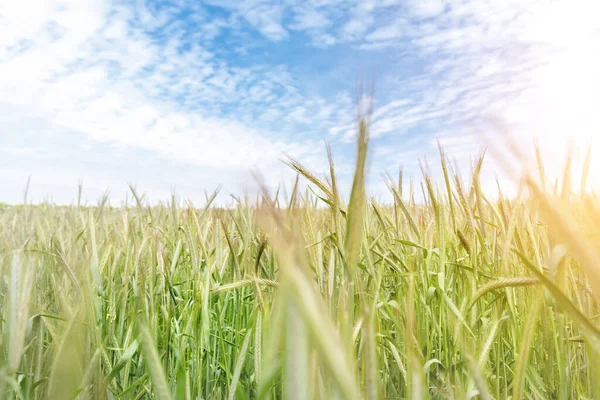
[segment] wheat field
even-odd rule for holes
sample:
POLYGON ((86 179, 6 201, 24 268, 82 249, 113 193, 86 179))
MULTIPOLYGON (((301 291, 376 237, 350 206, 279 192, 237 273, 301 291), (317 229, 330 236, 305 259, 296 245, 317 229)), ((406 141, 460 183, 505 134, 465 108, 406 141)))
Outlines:
POLYGON ((368 150, 368 123, 359 123, 356 167, 351 193, 339 193, 333 162, 329 172, 320 176, 293 158, 286 161, 310 187, 302 191, 298 182, 288 197, 264 193, 258 200, 241 199, 233 208, 213 206, 214 195, 202 205, 165 204, 151 207, 134 191, 136 205, 111 208, 104 199, 96 206, 42 204, 0 207, 0 397, 10 399, 409 399, 436 398, 521 399, 600 399, 600 251, 600 203, 596 196, 572 186, 568 171, 559 184, 550 184, 541 176, 525 176, 516 196, 488 199, 479 185, 480 158, 466 182, 440 151, 443 176, 438 181, 425 169, 421 181, 403 182, 402 175, 385 178, 394 202, 382 205, 366 196, 365 178, 368 150))

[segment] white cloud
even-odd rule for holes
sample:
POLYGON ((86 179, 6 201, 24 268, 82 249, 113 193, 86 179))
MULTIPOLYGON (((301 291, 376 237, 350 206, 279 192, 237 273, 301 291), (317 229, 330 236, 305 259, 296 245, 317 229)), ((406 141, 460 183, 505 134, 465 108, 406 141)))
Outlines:
MULTIPOLYGON (((182 38, 189 33, 185 27, 173 27, 174 11, 147 8, 128 9, 95 0, 52 3, 45 2, 41 12, 28 19, 30 7, 25 4, 0 9, 0 28, 2 33, 0 51, 0 114, 11 113, 17 106, 26 121, 34 116, 40 121, 36 128, 15 120, 0 120, 3 141, 16 141, 18 146, 0 144, 0 150, 28 158, 34 157, 25 150, 29 144, 19 142, 19 137, 53 138, 56 142, 69 147, 70 136, 60 132, 76 132, 92 140, 76 148, 93 150, 98 146, 117 145, 123 148, 144 150, 145 157, 153 156, 165 160, 175 160, 195 171, 207 171, 231 183, 233 178, 245 174, 252 167, 261 167, 270 183, 282 170, 279 158, 283 152, 293 154, 314 163, 315 139, 294 137, 292 128, 273 134, 253 116, 267 104, 277 101, 268 107, 272 114, 292 123, 309 124, 315 121, 308 117, 321 111, 319 101, 309 109, 302 105, 305 100, 294 87, 293 79, 285 67, 250 66, 242 68, 231 65, 199 44, 186 42, 187 49, 182 49, 182 38), (171 29, 167 42, 156 42, 146 30, 147 26, 161 30, 171 29), (221 113, 221 107, 239 107, 245 108, 241 114, 221 113), (32 43, 18 52, 13 49, 24 40, 32 43), (54 26, 59 35, 47 31, 47 26, 54 26)), ((244 15, 249 22, 257 25, 264 34, 283 37, 277 26, 282 10, 258 9, 244 15)), ((55 180, 57 191, 69 182, 75 187, 77 174, 94 180, 95 184, 120 182, 118 176, 99 178, 102 171, 75 167, 55 180)), ((42 175, 40 165, 22 165, 18 171, 5 175, 16 189, 14 176, 25 177, 28 171, 42 175)), ((131 159, 127 167, 138 172, 141 160, 131 159)), ((59 163, 49 162, 44 169, 59 169, 59 163)), ((198 190, 205 188, 207 179, 202 178, 198 190)), ((151 178, 143 174, 135 179, 147 181, 151 178)), ((113 162, 115 155, 109 154, 106 162, 113 162)), ((337 123, 332 117, 327 124, 337 123)))
MULTIPOLYGON (((293 153, 312 164, 324 165, 322 157, 312 155, 325 135, 342 147, 355 136, 353 98, 345 92, 323 98, 304 88, 312 84, 311 76, 298 78, 296 66, 273 66, 252 56, 258 42, 284 42, 299 33, 309 37, 307 44, 324 48, 335 45, 360 52, 356 65, 369 62, 374 50, 385 50, 386 69, 398 71, 398 79, 386 70, 385 103, 379 104, 373 119, 373 136, 390 148, 392 142, 403 149, 412 137, 428 152, 434 132, 441 132, 444 142, 460 155, 473 150, 472 137, 466 142, 460 139, 471 132, 475 122, 489 114, 507 119, 522 141, 540 131, 559 152, 564 136, 581 137, 599 135, 600 126, 595 108, 600 87, 598 79, 600 32, 595 20, 600 6, 592 0, 557 1, 485 0, 445 1, 441 0, 395 1, 316 0, 304 2, 253 0, 207 2, 221 10, 217 19, 195 1, 181 1, 168 5, 142 1, 125 5, 104 0, 46 0, 30 4, 0 0, 0 114, 8 115, 18 108, 24 120, 42 121, 34 127, 9 118, 0 119, 1 136, 53 137, 65 147, 73 137, 63 132, 75 132, 83 138, 76 148, 90 153, 105 145, 144 153, 145 162, 152 158, 178 163, 202 175, 206 171, 225 180, 255 165, 268 171, 271 183, 280 175, 278 156, 283 152, 293 153), (235 51, 245 61, 239 65, 228 56, 235 51)), ((11 157, 50 159, 29 142, 0 141, 0 151, 11 157)), ((376 158, 374 169, 397 162, 392 154, 376 158)), ((4 171, 5 180, 26 175, 27 166, 21 165, 18 173, 4 171)), ((149 182, 156 169, 131 177, 149 182)), ((119 176, 102 177, 86 174, 99 182, 114 182, 119 176)), ((315 70, 316 86, 329 81, 315 70)), ((128 166, 137 169, 135 157, 128 166)), ((70 180, 74 171, 61 175, 70 180)))
MULTIPOLYGON (((362 49, 410 49, 424 60, 434 60, 424 63, 429 80, 424 82, 417 91, 418 96, 408 95, 412 100, 425 106, 413 116, 424 121, 433 116, 442 131, 454 130, 453 135, 459 137, 479 126, 476 121, 491 115, 507 122, 520 142, 529 147, 532 137, 538 137, 543 148, 555 154, 551 159, 561 159, 555 156, 565 151, 565 141, 573 139, 583 147, 587 137, 600 136, 600 120, 592 110, 600 90, 598 75, 592 72, 599 69, 600 56, 600 28, 593 18, 600 10, 600 3, 586 0, 570 1, 520 1, 488 0, 484 1, 442 2, 414 2, 406 9, 414 16, 406 15, 413 25, 412 29, 400 29, 395 25, 385 26, 372 31, 365 37, 371 42, 363 45, 362 49), (423 22, 415 23, 421 17, 430 18, 423 22), (398 40, 388 40, 397 35, 398 40)), ((398 109, 404 118, 383 119, 381 132, 398 132, 387 127, 404 125, 413 119, 404 109, 398 109)))
POLYGON ((403 34, 404 30, 402 26, 397 22, 396 22, 389 25, 383 26, 376 29, 372 32, 367 35, 365 39, 368 41, 373 42, 384 41, 401 38, 403 34))
POLYGON ((446 3, 451 3, 446 0, 412 0, 407 2, 408 3, 414 14, 419 17, 426 18, 434 17, 442 13, 446 7, 446 3))
POLYGON ((205 2, 215 6, 223 7, 232 11, 235 17, 242 18, 251 26, 259 31, 266 37, 271 40, 277 41, 282 40, 288 37, 288 33, 282 23, 284 7, 278 2, 274 2, 262 0, 236 1, 227 1, 211 0, 205 2))
POLYGON ((325 33, 325 34, 316 35, 314 38, 313 44, 317 47, 328 47, 333 45, 336 44, 337 40, 333 35, 325 33))
POLYGON ((326 14, 318 9, 314 8, 298 7, 293 11, 295 11, 290 28, 298 30, 321 30, 330 26, 331 22, 326 14))
POLYGON ((375 8, 375 2, 370 0, 366 0, 355 5, 350 14, 350 19, 343 27, 341 31, 342 37, 348 40, 360 40, 372 25, 374 23, 375 19, 373 12, 375 8))

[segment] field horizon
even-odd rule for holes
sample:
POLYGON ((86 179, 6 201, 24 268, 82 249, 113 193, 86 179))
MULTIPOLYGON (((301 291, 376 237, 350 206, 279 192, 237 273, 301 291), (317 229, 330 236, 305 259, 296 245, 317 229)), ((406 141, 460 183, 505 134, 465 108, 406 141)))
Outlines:
POLYGON ((0 304, 3 316, 0 327, 0 392, 3 398, 33 399, 142 398, 170 399, 249 398, 329 399, 454 398, 600 398, 600 378, 599 278, 597 246, 600 211, 595 194, 572 186, 568 166, 559 186, 546 183, 539 160, 540 179, 525 175, 514 198, 487 199, 479 184, 480 157, 468 183, 452 168, 440 146, 443 181, 437 184, 424 166, 422 180, 404 189, 402 174, 385 179, 394 201, 386 205, 367 198, 364 179, 368 155, 368 124, 364 120, 358 126, 357 161, 348 203, 339 194, 332 157, 329 173, 320 177, 294 158, 285 161, 299 176, 289 195, 269 194, 265 186, 256 202, 240 200, 234 208, 214 207, 215 191, 202 207, 181 207, 174 203, 150 207, 132 187, 133 206, 112 208, 103 197, 96 206, 21 205, 0 207, 0 304), (415 202, 416 188, 422 191, 424 202, 415 202), (303 191, 299 188, 300 177, 309 183, 303 191))

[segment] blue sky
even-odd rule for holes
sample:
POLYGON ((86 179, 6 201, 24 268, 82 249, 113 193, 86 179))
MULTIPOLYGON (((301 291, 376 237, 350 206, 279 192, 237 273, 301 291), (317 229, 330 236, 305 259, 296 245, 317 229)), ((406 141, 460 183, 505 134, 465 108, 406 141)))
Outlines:
MULTIPOLYGON (((600 61, 600 29, 595 20, 600 8, 594 0, 363 0, 250 0, 246 1, 194 0, 33 0, 20 2, 0 0, 0 187, 0 201, 20 203, 27 180, 31 175, 30 198, 66 203, 76 200, 78 180, 83 182, 85 200, 93 202, 110 187, 113 202, 124 199, 129 181, 155 201, 167 199, 174 189, 181 197, 201 202, 205 193, 222 183, 224 196, 255 188, 250 171, 258 169, 272 188, 294 176, 280 161, 283 153, 291 154, 317 170, 325 171, 324 139, 331 143, 342 183, 349 185, 353 162, 356 92, 358 80, 375 81, 375 113, 373 117, 370 191, 385 198, 380 172, 403 165, 409 175, 418 176, 419 159, 427 158, 435 174, 437 139, 466 171, 482 144, 480 135, 489 116, 504 121, 521 144, 529 144, 535 135, 551 154, 560 154, 568 137, 581 144, 600 133, 597 113, 600 61)), ((493 178, 499 173, 497 162, 486 169, 484 187, 494 188, 493 178)), ((486 135, 493 145, 499 138, 492 132, 486 135)))

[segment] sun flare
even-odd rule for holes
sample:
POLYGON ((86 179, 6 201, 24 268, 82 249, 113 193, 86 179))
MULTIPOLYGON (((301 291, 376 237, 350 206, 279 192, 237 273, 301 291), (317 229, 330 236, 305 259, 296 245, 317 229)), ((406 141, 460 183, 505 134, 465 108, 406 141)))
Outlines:
POLYGON ((513 103, 508 105, 504 113, 508 121, 513 123, 516 128, 514 135, 518 142, 527 145, 534 139, 542 151, 551 179, 562 173, 567 154, 572 151, 574 168, 582 168, 587 152, 591 152, 591 158, 589 179, 590 187, 600 188, 600 165, 597 161, 600 157, 600 114, 598 108, 600 97, 600 28, 589 20, 598 14, 589 12, 590 6, 600 13, 600 4, 583 0, 572 2, 557 2, 545 9, 540 10, 530 21, 528 32, 532 39, 537 39, 546 43, 538 53, 538 61, 542 64, 532 70, 529 88, 523 91, 513 103))

